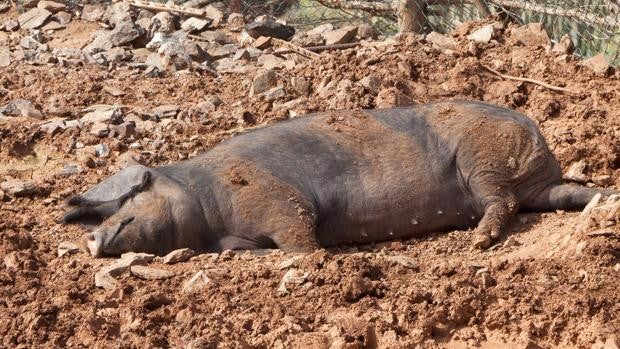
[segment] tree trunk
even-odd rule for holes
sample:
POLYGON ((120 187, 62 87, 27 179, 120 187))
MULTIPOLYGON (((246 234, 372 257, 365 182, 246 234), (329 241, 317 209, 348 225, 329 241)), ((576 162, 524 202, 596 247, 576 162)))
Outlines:
POLYGON ((419 33, 423 33, 426 21, 426 2, 423 0, 398 0, 396 12, 398 18, 399 30, 400 33, 410 32, 419 33))

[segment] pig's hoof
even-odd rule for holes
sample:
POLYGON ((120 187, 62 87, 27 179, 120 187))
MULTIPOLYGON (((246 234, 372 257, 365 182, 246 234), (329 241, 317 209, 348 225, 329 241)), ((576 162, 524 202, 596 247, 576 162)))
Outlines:
POLYGON ((492 239, 491 234, 485 233, 479 233, 475 236, 474 241, 474 248, 485 249, 489 247, 490 247, 492 239))

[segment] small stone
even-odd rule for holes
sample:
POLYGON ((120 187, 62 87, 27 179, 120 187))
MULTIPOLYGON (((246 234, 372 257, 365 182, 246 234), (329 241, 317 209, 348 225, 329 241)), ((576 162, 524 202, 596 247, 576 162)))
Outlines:
POLYGON ((53 17, 57 21, 62 25, 65 25, 71 22, 72 16, 70 13, 63 11, 61 11, 54 14, 53 17))
POLYGON ((589 177, 585 174, 585 170, 587 165, 584 160, 581 160, 572 164, 571 164, 568 170, 564 176, 565 179, 568 180, 583 184, 587 182, 589 177))
POLYGON ((155 257, 155 255, 147 253, 126 252, 128 253, 121 254, 121 260, 123 261, 129 265, 140 264, 145 264, 152 261, 155 257))
POLYGON ((470 40, 481 43, 489 43, 490 41, 493 37, 494 32, 494 28, 492 24, 490 24, 478 29, 466 37, 470 40))
POLYGON ((296 93, 300 95, 305 97, 309 96, 310 92, 310 85, 309 81, 305 78, 301 77, 295 77, 291 78, 291 86, 296 93))
POLYGON ((457 47, 457 43, 455 39, 451 37, 435 32, 430 32, 426 37, 426 41, 430 42, 435 48, 442 50, 450 50, 454 51, 457 47))
POLYGON ((389 261, 394 262, 403 266, 407 268, 414 269, 418 268, 418 263, 416 263, 415 259, 402 255, 397 255, 395 256, 388 256, 385 258, 389 261))
POLYGON ((22 29, 35 29, 43 25, 45 22, 52 14, 50 11, 43 9, 38 8, 34 8, 24 13, 18 17, 18 21, 22 29))
POLYGON ((371 26, 366 24, 363 24, 358 27, 357 35, 360 39, 365 40, 375 40, 378 38, 378 34, 376 30, 371 26))
POLYGON ((66 9, 66 5, 62 3, 51 1, 46 0, 42 0, 38 2, 37 7, 37 8, 49 11, 52 13, 56 13, 60 11, 62 11, 66 9))
POLYGON ((541 23, 532 23, 515 28, 511 32, 511 39, 524 45, 529 46, 541 46, 545 47, 550 46, 551 42, 547 33, 541 23))
POLYGON ((109 291, 115 289, 117 285, 117 281, 116 280, 104 267, 95 274, 94 278, 95 282, 95 286, 98 287, 103 288, 109 291))
POLYGON ((298 267, 303 257, 304 256, 295 256, 293 257, 283 261, 278 264, 278 269, 282 270, 285 269, 294 268, 298 267))
POLYGON ((239 13, 232 13, 228 16, 227 23, 229 30, 237 32, 237 31, 241 31, 245 25, 245 20, 243 15, 239 13))
POLYGON ((4 22, 4 29, 7 31, 15 31, 19 29, 19 22, 15 20, 11 19, 9 19, 4 22))
POLYGON ((47 32, 52 31, 63 29, 66 27, 66 26, 56 21, 49 21, 40 29, 43 31, 47 33, 47 32))
POLYGON ((108 39, 113 47, 121 46, 127 44, 138 38, 142 33, 132 22, 128 21, 117 24, 113 30, 109 34, 108 39))
POLYGON ((275 71, 269 69, 267 70, 263 70, 258 72, 254 78, 252 84, 250 92, 250 97, 261 94, 269 90, 274 87, 277 83, 277 79, 275 71))
POLYGON ((378 93, 381 89, 382 85, 382 83, 380 79, 375 77, 376 76, 366 76, 359 81, 360 84, 367 90, 374 93, 378 93))
POLYGON ((511 236, 507 238, 503 245, 504 248, 510 248, 508 247, 518 246, 522 244, 516 240, 513 236, 511 236))
POLYGON ((14 180, 9 180, 4 182, 0 183, 0 189, 6 193, 12 196, 16 197, 20 197, 29 196, 38 193, 38 188, 33 182, 14 180))
POLYGON ((561 37, 558 43, 553 46, 552 52, 561 55, 567 55, 572 53, 574 49, 574 46, 570 37, 570 35, 566 34, 561 37))
POLYGON ((93 135, 97 136, 98 137, 104 137, 108 136, 110 131, 109 127, 107 123, 100 122, 97 122, 93 123, 89 132, 93 135))
POLYGON ((209 25, 210 21, 205 19, 193 17, 190 17, 181 24, 181 29, 190 32, 198 32, 203 30, 209 25))
POLYGON ((327 32, 322 35, 325 41, 325 45, 345 44, 350 42, 354 39, 357 34, 358 30, 358 26, 347 26, 342 28, 327 32))
POLYGON ((95 5, 85 4, 82 10, 81 17, 81 18, 86 21, 92 22, 96 22, 100 20, 103 16, 105 12, 105 11, 101 6, 95 5))
POLYGON ((125 92, 122 90, 118 88, 111 86, 105 86, 104 85, 103 90, 107 92, 114 97, 123 96, 125 95, 125 92))
POLYGON ((23 48, 29 50, 36 50, 41 44, 37 41, 31 36, 24 36, 20 41, 19 45, 23 48))
POLYGON ((71 242, 61 242, 58 247, 58 257, 62 257, 62 256, 79 252, 81 250, 79 246, 71 242))
POLYGON ((289 289, 291 285, 300 285, 304 283, 307 279, 310 273, 297 269, 289 269, 282 278, 277 290, 278 294, 284 295, 289 293, 289 289))
POLYGON ((107 144, 99 144, 95 146, 94 149, 95 156, 102 158, 107 158, 110 154, 110 150, 107 144))
POLYGON ((286 92, 283 86, 278 86, 271 89, 263 94, 265 101, 269 102, 273 102, 279 99, 286 97, 286 92))
MULTIPOLYGON (((67 164, 63 166, 63 167, 58 173, 59 176, 65 177, 69 177, 69 176, 81 173, 83 170, 79 165, 75 164, 67 164)), ((95 167, 94 161, 92 165, 87 167, 95 167)), ((89 158, 91 161, 93 160, 89 158)))
POLYGON ((605 55, 602 53, 585 60, 581 64, 586 67, 592 70, 595 74, 603 76, 609 71, 610 65, 609 61, 605 55))
POLYGON ((155 115, 160 119, 168 118, 172 118, 176 117, 180 109, 177 105, 162 105, 153 109, 152 112, 155 115))
POLYGON ((164 256, 163 261, 164 264, 172 264, 186 261, 190 258, 195 255, 194 251, 188 248, 181 248, 183 249, 178 249, 171 252, 164 256))
POLYGON ((172 277, 176 274, 171 271, 161 269, 153 268, 137 265, 133 265, 129 268, 132 275, 142 279, 149 280, 158 280, 167 279, 172 277))
POLYGON ((259 57, 257 61, 257 64, 265 69, 278 69, 282 68, 286 66, 286 60, 272 54, 264 54, 259 57))
POLYGON ((272 39, 271 37, 261 36, 254 42, 253 47, 258 49, 263 50, 272 46, 272 39))
POLYGON ((399 90, 393 87, 390 88, 382 89, 378 94, 375 101, 376 108, 384 108, 397 107, 410 106, 414 104, 413 100, 399 90))
POLYGON ((219 9, 213 5, 209 5, 204 8, 205 14, 207 18, 211 19, 210 27, 215 28, 219 27, 224 17, 224 13, 219 9))
POLYGON ((251 56, 247 49, 239 49, 235 54, 233 57, 233 60, 248 60, 252 57, 251 56))
POLYGON ((184 284, 182 290, 183 293, 188 293, 200 290, 202 288, 207 285, 210 281, 209 277, 208 277, 204 271, 200 271, 195 274, 188 280, 184 284))
POLYGON ((262 36, 265 37, 273 37, 284 40, 288 40, 295 34, 295 30, 293 27, 271 20, 260 22, 255 21, 246 25, 245 28, 246 32, 253 38, 256 39, 262 36))

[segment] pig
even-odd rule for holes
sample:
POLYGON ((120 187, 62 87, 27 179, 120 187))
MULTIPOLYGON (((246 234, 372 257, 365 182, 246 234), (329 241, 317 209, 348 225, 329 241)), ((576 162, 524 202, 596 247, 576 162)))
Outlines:
POLYGON ((585 206, 597 192, 608 196, 618 191, 585 187, 562 182, 561 168, 534 122, 516 111, 478 101, 449 101, 408 107, 372 110, 343 110, 318 113, 260 128, 236 136, 189 160, 153 168, 137 165, 127 167, 84 193, 68 199, 64 223, 82 223, 92 230, 84 238, 92 256, 117 255, 128 251, 147 252, 161 255, 175 249, 187 247, 200 252, 217 252, 222 250, 279 248, 285 251, 306 252, 339 245, 368 243, 418 237, 428 233, 473 228, 472 245, 481 248, 489 247, 506 229, 518 210, 545 211, 578 209, 585 206))

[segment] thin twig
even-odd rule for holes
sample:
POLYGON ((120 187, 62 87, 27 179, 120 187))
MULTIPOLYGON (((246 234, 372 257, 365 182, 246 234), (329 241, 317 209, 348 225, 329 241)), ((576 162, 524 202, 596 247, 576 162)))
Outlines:
POLYGON ((307 49, 281 39, 276 38, 272 38, 272 41, 274 44, 282 46, 296 53, 306 57, 314 59, 314 58, 318 58, 321 56, 320 55, 307 49))
POLYGON ((526 82, 538 85, 554 91, 563 92, 576 95, 580 93, 566 88, 551 85, 541 81, 528 78, 515 77, 510 75, 506 75, 499 72, 485 65, 480 65, 485 69, 494 74, 504 79, 518 81, 526 82))

